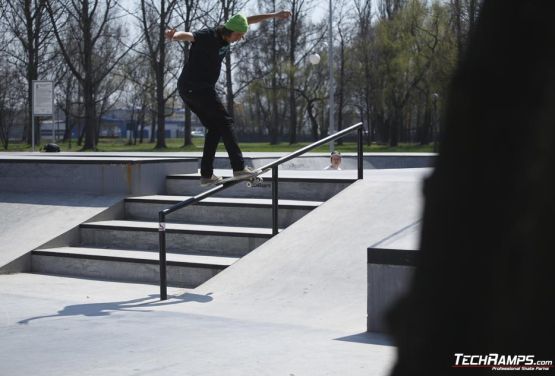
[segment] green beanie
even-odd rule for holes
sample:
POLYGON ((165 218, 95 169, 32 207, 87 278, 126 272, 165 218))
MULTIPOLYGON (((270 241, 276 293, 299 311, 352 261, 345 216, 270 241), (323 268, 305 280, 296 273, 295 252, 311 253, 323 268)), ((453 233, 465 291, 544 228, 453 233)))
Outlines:
POLYGON ((248 31, 248 22, 246 17, 241 14, 237 14, 230 18, 224 25, 224 27, 231 31, 245 33, 248 31))

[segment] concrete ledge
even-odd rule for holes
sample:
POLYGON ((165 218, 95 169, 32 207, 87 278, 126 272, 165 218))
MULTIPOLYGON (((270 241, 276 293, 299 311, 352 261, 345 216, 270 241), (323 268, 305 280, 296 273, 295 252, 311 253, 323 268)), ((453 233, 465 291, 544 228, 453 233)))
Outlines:
POLYGON ((418 260, 418 251, 412 250, 386 249, 378 248, 368 248, 367 253, 368 264, 367 267, 368 289, 367 312, 367 331, 374 332, 386 333, 387 329, 384 318, 393 303, 407 292, 409 286, 418 260))
POLYGON ((374 248, 368 248, 367 253, 368 264, 388 265, 407 266, 416 266, 418 259, 418 255, 417 251, 413 250, 390 249, 374 248))
POLYGON ((0 163, 28 163, 33 164, 37 163, 41 164, 133 164, 142 164, 166 162, 178 162, 183 160, 186 158, 172 158, 150 157, 135 157, 113 156, 60 156, 43 155, 39 156, 19 156, 19 157, 10 155, 4 156, 0 156, 0 163))
POLYGON ((61 193, 112 194, 138 195, 164 193, 165 189, 165 177, 170 174, 181 173, 191 173, 197 171, 197 160, 185 158, 136 158, 114 157, 106 158, 92 157, 62 157, 0 156, 0 190, 7 192, 38 192, 61 193))

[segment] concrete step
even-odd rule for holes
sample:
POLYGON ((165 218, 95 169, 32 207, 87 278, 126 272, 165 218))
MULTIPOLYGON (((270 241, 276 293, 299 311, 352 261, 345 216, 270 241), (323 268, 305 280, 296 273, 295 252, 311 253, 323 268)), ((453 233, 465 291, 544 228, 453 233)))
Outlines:
MULTIPOLYGON (((166 239, 167 251, 181 254, 196 253, 234 257, 240 257, 245 255, 268 240, 271 236, 271 229, 267 228, 221 226, 188 224, 167 223, 166 230, 166 239)), ((158 252, 159 248, 158 222, 112 220, 80 224, 81 246, 93 247, 142 250, 158 252)))
MULTIPOLYGON (((344 174, 338 174, 334 175, 324 172, 315 173, 302 175, 298 174, 286 176, 280 176, 279 180, 278 195, 280 199, 326 201, 357 180, 353 177, 344 177, 344 174)), ((249 188, 245 183, 241 182, 216 194, 214 197, 262 198, 272 198, 272 188, 271 173, 262 174, 264 180, 261 185, 249 188)), ((208 189, 200 186, 199 182, 200 176, 197 174, 175 174, 167 176, 166 187, 166 193, 170 195, 196 195, 208 189)), ((219 174, 219 176, 228 177, 230 173, 226 174, 219 174)))
MULTIPOLYGON (((183 223, 223 225, 232 223, 236 226, 259 227, 272 227, 272 199, 221 198, 207 198, 201 202, 168 215, 167 222, 183 223)), ((158 221, 158 212, 191 198, 189 196, 171 196, 155 195, 129 198, 125 199, 125 218, 129 220, 158 221)), ((279 206, 278 217, 279 221, 278 226, 284 228, 290 225, 323 203, 315 201, 279 200, 279 206)))
MULTIPOLYGON (((158 254, 153 252, 145 251, 75 247, 62 247, 32 251, 32 271, 38 273, 121 281, 159 284, 159 269, 158 254)), ((214 276, 218 273, 238 260, 239 258, 198 255, 190 255, 167 253, 167 272, 168 284, 172 286, 191 287, 196 287, 214 276)))

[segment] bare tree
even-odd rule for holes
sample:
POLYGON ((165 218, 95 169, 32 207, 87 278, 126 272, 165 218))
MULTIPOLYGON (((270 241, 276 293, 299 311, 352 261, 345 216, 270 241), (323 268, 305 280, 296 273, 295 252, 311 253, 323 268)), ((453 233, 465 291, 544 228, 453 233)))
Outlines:
POLYGON ((289 109, 290 113, 289 124, 289 143, 293 144, 297 142, 297 130, 298 126, 297 115, 296 67, 298 62, 299 49, 303 48, 303 38, 307 38, 305 32, 307 31, 306 12, 310 10, 312 4, 312 0, 289 0, 288 7, 292 14, 290 23, 289 36, 289 109))
POLYGON ((325 109, 324 101, 329 98, 326 86, 326 82, 327 71, 324 64, 317 65, 307 65, 302 72, 303 80, 295 91, 305 100, 305 108, 309 121, 311 133, 313 140, 317 140, 321 135, 327 133, 327 128, 324 122, 320 123, 318 121, 318 117, 322 115, 325 109))
MULTIPOLYGON (((226 95, 227 109, 229 114, 233 119, 235 114, 234 105, 235 97, 233 87, 233 77, 232 72, 233 68, 232 61, 232 55, 228 54, 225 58, 225 69, 226 73, 225 78, 226 95)), ((218 22, 224 22, 230 18, 236 13, 242 10, 246 4, 246 0, 219 0, 220 4, 220 17, 218 22)))
POLYGON ((9 144, 11 131, 14 125, 14 121, 17 114, 19 105, 21 101, 20 91, 24 88, 24 84, 12 65, 6 63, 6 62, 0 53, 0 142, 5 150, 7 150, 9 144))
POLYGON ((355 49, 354 54, 358 59, 358 63, 355 71, 360 75, 361 79, 358 86, 360 95, 357 95, 358 99, 358 105, 361 121, 367 126, 367 144, 370 146, 373 140, 374 130, 374 123, 371 118, 372 110, 372 89, 371 85, 373 81, 372 68, 372 50, 371 46, 374 36, 374 29, 372 23, 372 0, 355 0, 354 4, 355 14, 356 30, 355 39, 352 45, 355 49))
POLYGON ((133 125, 133 137, 131 143, 136 144, 138 136, 139 143, 143 143, 144 131, 149 110, 152 106, 152 102, 150 93, 154 91, 154 87, 152 77, 153 73, 148 62, 146 54, 136 53, 132 55, 130 54, 123 62, 122 67, 126 82, 125 82, 127 94, 125 100, 127 103, 127 108, 131 108, 131 121, 133 125))
POLYGON ((166 104, 176 91, 169 95, 166 94, 167 58, 166 40, 164 33, 171 21, 177 0, 141 0, 141 22, 142 30, 147 49, 148 57, 149 62, 154 75, 156 95, 156 106, 157 140, 155 149, 166 148, 165 131, 166 104))
MULTIPOLYGON (((277 20, 273 19, 272 24, 272 59, 271 64, 272 68, 271 91, 272 119, 271 131, 272 130, 270 144, 276 144, 278 140, 278 136, 277 134, 279 118, 278 109, 278 98, 277 75, 278 67, 277 69, 278 60, 277 41, 277 37, 278 27, 277 20)), ((274 0, 272 2, 272 11, 276 13, 276 1, 274 0)))
POLYGON ((129 51, 130 47, 124 45, 122 38, 122 29, 118 27, 110 27, 116 17, 114 9, 117 5, 117 0, 106 0, 102 3, 98 0, 69 0, 60 1, 46 0, 48 11, 59 49, 66 63, 82 88, 84 107, 84 121, 85 141, 83 149, 96 149, 97 139, 98 120, 96 95, 101 84, 118 65, 120 61, 129 51), (78 46, 78 59, 73 59, 65 46, 73 40, 78 46), (110 49, 101 47, 106 44, 107 39, 114 41, 110 49), (67 27, 74 26, 72 32, 68 32, 67 27))
MULTIPOLYGON (((338 56, 339 72, 337 80, 336 78, 337 86, 336 92, 337 98, 337 131, 343 130, 344 114, 347 100, 346 87, 348 83, 350 73, 346 68, 348 55, 346 51, 351 42, 352 29, 353 25, 348 21, 352 18, 350 10, 344 0, 340 0, 335 3, 336 7, 335 27, 337 31, 339 46, 338 45, 339 52, 338 56)), ((336 144, 340 145, 343 143, 343 139, 339 139, 336 144)))
POLYGON ((476 22, 483 0, 450 0, 451 11, 453 19, 452 22, 456 37, 458 54, 461 56, 465 48, 470 31, 474 29, 476 22))
POLYGON ((54 77, 55 85, 58 90, 55 91, 55 98, 56 106, 64 113, 65 119, 65 129, 63 137, 63 141, 69 141, 69 148, 71 148, 71 138, 73 129, 77 122, 82 117, 80 100, 79 96, 78 83, 74 75, 70 71, 66 64, 58 64, 54 77))
POLYGON ((408 0, 379 0, 378 5, 379 13, 381 18, 390 20, 394 18, 399 12, 407 4, 408 0))
MULTIPOLYGON (((186 31, 191 31, 194 26, 200 17, 200 0, 184 0, 176 9, 177 16, 181 21, 181 27, 186 31)), ((185 113, 184 146, 192 145, 191 127, 192 119, 192 113, 189 107, 185 105, 185 113)), ((182 48, 182 54, 184 63, 188 62, 190 43, 186 42, 178 45, 182 48)))
POLYGON ((48 62, 46 55, 51 32, 46 11, 46 0, 7 0, 5 5, 6 15, 5 19, 9 30, 16 38, 19 43, 19 47, 16 51, 12 51, 10 55, 17 62, 16 64, 25 72, 24 76, 27 82, 27 119, 24 134, 24 136, 29 144, 31 141, 31 135, 32 131, 31 127, 32 105, 32 81, 39 79, 39 74, 45 71, 45 67, 48 62))

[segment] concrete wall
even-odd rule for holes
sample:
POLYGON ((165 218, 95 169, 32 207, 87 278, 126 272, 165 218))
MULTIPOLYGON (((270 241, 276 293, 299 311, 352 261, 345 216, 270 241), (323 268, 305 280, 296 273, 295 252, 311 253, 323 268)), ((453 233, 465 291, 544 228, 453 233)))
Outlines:
POLYGON ((0 157, 0 191, 9 192, 73 193, 86 194, 118 194, 133 195, 160 194, 165 192, 165 179, 167 175, 179 173, 193 173, 197 171, 197 159, 132 158, 61 157, 20 157, 16 158, 0 157))
POLYGON ((372 332, 388 333, 386 320, 386 316, 393 304, 407 292, 411 282, 417 260, 418 251, 410 250, 387 249, 375 248, 368 248, 368 263, 367 267, 368 289, 367 314, 367 331, 372 332))

